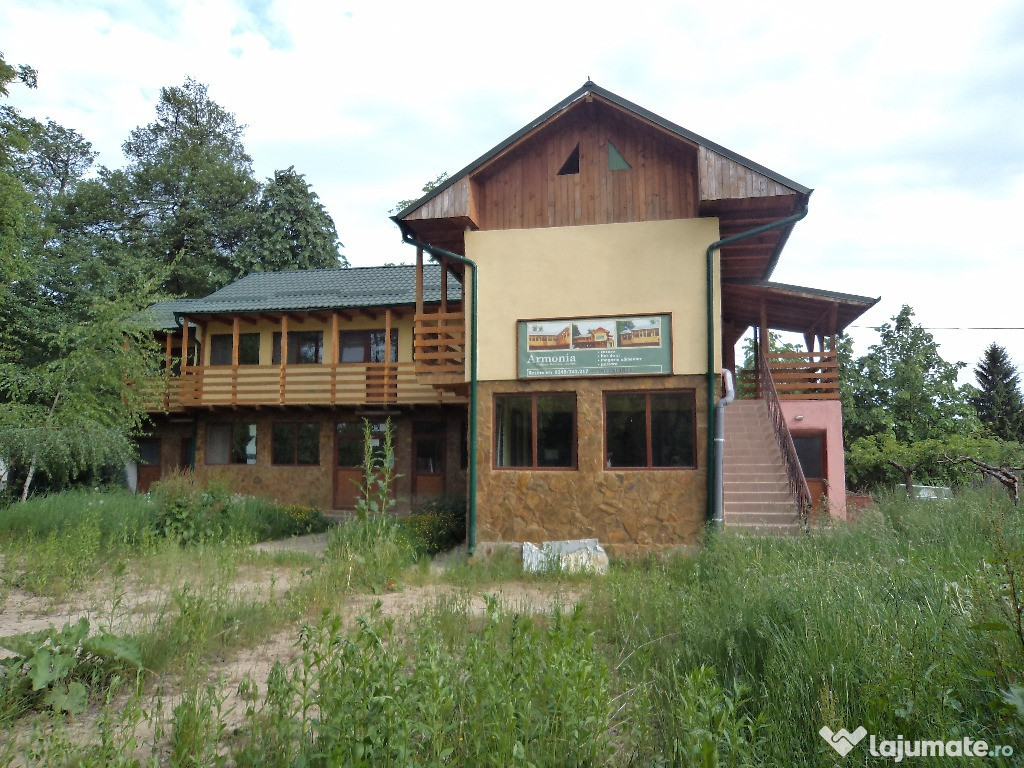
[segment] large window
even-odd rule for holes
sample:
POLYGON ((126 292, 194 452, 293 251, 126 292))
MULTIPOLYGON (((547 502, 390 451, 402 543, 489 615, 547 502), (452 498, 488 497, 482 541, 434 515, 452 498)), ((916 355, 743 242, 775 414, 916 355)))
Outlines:
POLYGON ((495 437, 494 454, 496 467, 511 468, 576 468, 576 403, 574 394, 534 394, 530 395, 496 395, 494 400, 495 414, 495 437))
MULTIPOLYGON (((339 362, 346 363, 385 362, 385 329, 380 329, 368 330, 344 331, 339 332, 339 362)), ((396 362, 398 357, 398 329, 391 329, 389 362, 396 362)))
POLYGON ((210 424, 207 428, 207 441, 206 464, 245 464, 252 465, 256 463, 257 438, 257 428, 255 423, 235 422, 210 424))
MULTIPOLYGON (((232 365, 233 334, 212 334, 210 338, 210 365, 232 365)), ((255 333, 239 334, 239 365, 259 365, 260 333, 255 333)))
MULTIPOLYGON (((323 331, 297 331, 288 333, 287 364, 315 364, 323 362, 323 331)), ((272 349, 272 364, 280 365, 282 356, 282 336, 281 332, 275 332, 273 336, 272 349)))
POLYGON ((694 467, 696 463, 695 441, 694 394, 687 391, 666 391, 634 393, 605 393, 606 468, 651 468, 694 467))
POLYGON ((288 422, 273 423, 272 432, 272 463, 284 465, 319 465, 320 461, 319 449, 320 427, 319 423, 304 422, 300 423, 288 422))

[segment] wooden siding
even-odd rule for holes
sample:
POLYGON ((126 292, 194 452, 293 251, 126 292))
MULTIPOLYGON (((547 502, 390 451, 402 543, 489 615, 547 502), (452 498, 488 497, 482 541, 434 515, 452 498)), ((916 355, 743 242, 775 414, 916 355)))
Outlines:
POLYGON ((471 217, 470 208, 470 182, 468 177, 464 177, 406 216, 405 220, 409 221, 463 217, 471 217))
POLYGON ((667 139, 661 132, 629 121, 612 110, 594 103, 576 109, 484 169, 474 179, 479 185, 477 205, 480 229, 514 229, 692 218, 698 216, 697 148, 667 139), (627 170, 611 171, 608 159, 609 140, 632 167, 627 170), (578 143, 579 147, 579 174, 558 176, 558 172, 578 143))
POLYGON ((728 158, 702 145, 699 149, 700 191, 701 200, 711 200, 766 197, 796 194, 794 190, 728 158))

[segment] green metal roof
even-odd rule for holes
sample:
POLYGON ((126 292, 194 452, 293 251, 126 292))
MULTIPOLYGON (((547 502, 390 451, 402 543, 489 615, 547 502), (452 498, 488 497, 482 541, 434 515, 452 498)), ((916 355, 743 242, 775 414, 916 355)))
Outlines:
POLYGON ((202 299, 178 299, 158 302, 139 313, 137 318, 141 326, 155 331, 175 329, 178 325, 175 318, 176 314, 184 313, 190 310, 195 303, 203 301, 202 299))
MULTIPOLYGON (((177 328, 176 318, 186 315, 250 312, 319 310, 415 305, 416 278, 415 265, 393 266, 264 272, 253 273, 203 298, 159 302, 145 311, 146 324, 155 329, 177 328)), ((441 282, 441 265, 428 263, 424 267, 424 302, 435 303, 440 302, 441 282)), ((450 276, 448 283, 448 301, 461 302, 461 284, 450 276)))
POLYGON ((524 127, 450 177, 443 183, 392 217, 396 221, 403 218, 468 174, 475 170, 576 101, 590 92, 688 141, 705 147, 735 162, 759 173, 804 195, 809 195, 813 190, 798 183, 722 146, 676 124, 607 90, 588 80, 584 85, 524 127))

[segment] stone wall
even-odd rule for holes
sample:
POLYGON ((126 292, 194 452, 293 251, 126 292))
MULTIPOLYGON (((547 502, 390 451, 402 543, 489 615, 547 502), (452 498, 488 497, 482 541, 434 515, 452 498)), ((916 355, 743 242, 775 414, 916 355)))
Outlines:
POLYGON ((706 479, 707 405, 704 376, 686 376, 529 381, 481 382, 479 389, 478 481, 477 492, 477 551, 485 555, 496 546, 515 542, 587 538, 596 538, 613 554, 627 555, 694 544, 702 530, 706 514, 706 479), (656 390, 682 389, 695 391, 697 469, 608 470, 604 466, 604 392, 620 390, 656 390), (493 395, 499 393, 558 392, 575 391, 577 398, 577 470, 524 470, 496 469, 493 465, 493 395))
MULTIPOLYGON (((196 414, 195 477, 201 482, 219 482, 234 492, 267 498, 286 504, 302 504, 329 510, 333 508, 336 459, 334 424, 340 420, 359 419, 360 415, 351 409, 320 409, 300 411, 275 411, 238 409, 230 412, 196 414), (316 466, 273 465, 271 446, 272 423, 286 421, 320 423, 320 464, 316 466), (207 425, 226 422, 256 423, 257 427, 256 464, 210 465, 206 463, 207 425)), ((412 498, 413 468, 413 420, 438 420, 446 422, 446 496, 463 497, 466 491, 466 473, 460 462, 462 440, 461 430, 465 428, 465 408, 420 407, 414 410, 392 412, 391 419, 394 429, 396 511, 400 514, 407 513, 415 505, 412 498)), ((192 438, 192 424, 165 422, 154 424, 153 435, 161 438, 161 461, 164 475, 178 468, 181 440, 192 438)), ((373 415, 372 420, 384 420, 385 416, 373 415)))

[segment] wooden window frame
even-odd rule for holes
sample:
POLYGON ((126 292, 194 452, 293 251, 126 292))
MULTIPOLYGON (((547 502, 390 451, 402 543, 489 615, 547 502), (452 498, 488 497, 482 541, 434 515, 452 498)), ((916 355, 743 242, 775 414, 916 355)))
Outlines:
MULTIPOLYGON (((372 350, 371 341, 371 334, 378 333, 384 336, 387 328, 379 328, 361 329, 339 330, 337 345, 339 364, 346 365, 363 365, 375 362, 370 360, 372 350), (359 361, 350 361, 342 363, 340 359, 344 345, 341 340, 347 335, 351 337, 361 336, 363 343, 363 359, 359 361)), ((390 344, 388 348, 389 355, 393 351, 395 359, 386 362, 397 363, 399 355, 399 332, 398 328, 392 328, 390 344)), ((375 361, 382 363, 386 361, 375 361)))
MULTIPOLYGON (((234 353, 234 333, 212 333, 210 336, 210 361, 209 365, 212 367, 230 367, 233 365, 234 353), (224 363, 217 363, 213 362, 214 356, 214 350, 218 340, 223 340, 225 337, 228 341, 228 362, 224 363)), ((259 365, 259 361, 260 333, 256 332, 238 334, 239 348, 238 352, 239 366, 244 366, 259 365), (242 362, 241 355, 242 341, 244 337, 256 337, 257 340, 256 345, 257 358, 256 362, 242 362)))
MULTIPOLYGON (((302 343, 297 337, 304 335, 318 335, 317 354, 317 359, 310 362, 284 360, 285 365, 313 365, 324 364, 324 332, 321 328, 314 330, 288 330, 288 337, 287 353, 289 357, 293 354, 297 356, 302 343)), ((272 336, 271 365, 282 365, 282 356, 283 337, 281 331, 274 331, 272 336)))
POLYGON ((271 466, 280 466, 313 467, 322 465, 322 460, 320 448, 321 432, 321 423, 314 421, 287 421, 275 421, 271 423, 271 466), (298 461, 298 428, 305 425, 314 425, 317 429, 317 462, 307 463, 298 461), (291 445, 292 461, 278 462, 275 456, 275 430, 280 427, 291 427, 291 445))
POLYGON ((692 389, 644 389, 638 390, 630 389, 628 390, 604 390, 603 395, 603 433, 604 441, 602 461, 602 471, 609 472, 632 471, 691 471, 699 468, 698 455, 697 431, 696 391, 692 389), (678 466, 653 466, 653 442, 651 395, 669 395, 672 394, 688 396, 691 405, 692 419, 691 436, 693 448, 693 464, 678 466), (645 440, 646 466, 609 466, 608 459, 609 440, 608 435, 608 397, 639 395, 645 396, 645 440))
POLYGON ((579 465, 578 438, 578 400, 576 391, 554 391, 552 392, 516 392, 494 393, 492 404, 492 469, 499 471, 578 471, 579 465), (566 397, 572 399, 572 464, 564 466, 538 466, 538 455, 537 402, 538 397, 566 397), (531 417, 530 421, 531 439, 531 465, 501 466, 497 464, 498 451, 497 442, 499 432, 497 423, 498 409, 498 401, 503 398, 516 398, 529 397, 531 402, 531 417))
POLYGON ((254 467, 258 465, 259 449, 259 424, 255 421, 234 420, 211 422, 206 425, 204 464, 208 466, 245 466, 254 467), (245 461, 233 461, 233 454, 234 432, 237 425, 251 425, 255 426, 256 450, 253 463, 245 461), (210 462, 210 428, 219 426, 228 426, 231 431, 231 442, 229 443, 228 458, 227 462, 210 462))

